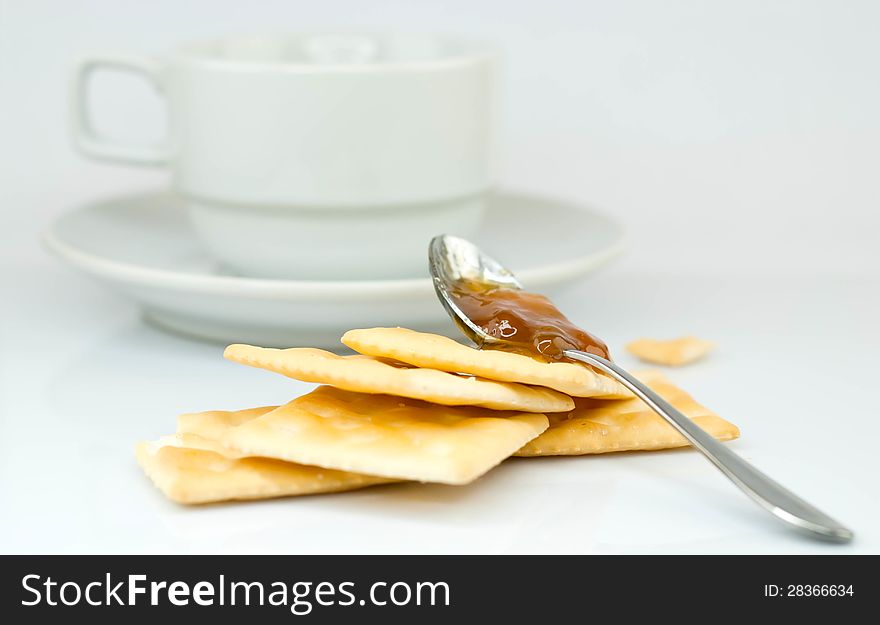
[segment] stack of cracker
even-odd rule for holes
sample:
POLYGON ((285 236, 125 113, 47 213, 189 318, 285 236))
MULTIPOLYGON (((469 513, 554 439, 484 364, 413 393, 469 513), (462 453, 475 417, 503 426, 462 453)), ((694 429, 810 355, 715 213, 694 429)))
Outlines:
MULTIPOLYGON (((350 330, 341 340, 359 355, 341 356, 313 348, 273 349, 233 344, 225 350, 226 359, 322 386, 285 404, 238 411, 212 411, 179 416, 176 435, 137 445, 138 462, 160 490, 173 501, 190 504, 335 492, 397 481, 417 481, 460 485, 472 482, 510 456, 578 455, 630 450, 654 450, 688 445, 681 435, 615 381, 577 363, 542 362, 523 355, 467 347, 445 337, 398 328, 350 330)), ((740 431, 656 373, 642 379, 663 397, 721 441, 736 438, 740 431)))

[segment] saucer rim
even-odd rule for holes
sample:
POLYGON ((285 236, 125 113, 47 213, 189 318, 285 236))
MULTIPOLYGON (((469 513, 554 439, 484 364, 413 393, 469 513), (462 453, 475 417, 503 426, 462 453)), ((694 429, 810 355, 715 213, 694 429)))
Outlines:
MULTIPOLYGON (((42 245, 54 256, 87 273, 120 283, 153 288, 170 289, 214 295, 248 295, 278 299, 297 298, 322 299, 328 296, 360 299, 374 296, 378 293, 389 295, 420 295, 431 289, 430 277, 420 278, 323 281, 294 280, 182 273, 165 269, 148 268, 127 262, 114 260, 83 250, 63 241, 56 229, 61 220, 75 212, 84 211, 97 204, 147 196, 170 195, 166 190, 144 190, 87 202, 53 217, 41 236, 42 245)), ((574 200, 563 200, 542 194, 506 189, 502 193, 519 197, 534 198, 590 213, 610 223, 616 231, 617 239, 606 248, 578 258, 518 271, 518 276, 524 283, 540 287, 566 282, 605 264, 622 253, 627 248, 627 233, 622 224, 602 211, 574 200)))

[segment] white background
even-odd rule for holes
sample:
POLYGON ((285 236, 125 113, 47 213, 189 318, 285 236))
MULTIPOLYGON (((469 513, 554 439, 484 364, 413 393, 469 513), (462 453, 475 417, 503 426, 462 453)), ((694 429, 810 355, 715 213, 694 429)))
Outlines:
MULTIPOLYGON (((880 270, 878 170, 880 166, 880 4, 873 2, 742 1, 736 2, 386 1, 236 2, 0 1, 0 428, 0 551, 572 551, 631 552, 880 551, 877 442, 880 438, 876 399, 880 270), (603 334, 614 347, 640 335, 701 334, 721 344, 711 361, 674 374, 675 379, 744 430, 735 448, 803 495, 854 526, 859 540, 843 549, 809 543, 771 525, 693 452, 510 463, 469 489, 399 487, 338 497, 194 510, 176 509, 150 490, 132 463, 134 441, 166 432, 178 411, 284 401, 292 390, 288 381, 231 370, 220 361, 218 347, 166 336, 139 324, 135 308, 58 265, 40 249, 36 238, 50 218, 85 200, 165 184, 164 172, 110 166, 83 160, 68 147, 67 76, 76 56, 93 52, 158 53, 184 40, 245 31, 334 29, 460 32, 492 41, 506 52, 500 185, 588 201, 619 217, 630 229, 631 250, 616 265, 574 289, 561 303, 572 317, 603 334)), ((96 85, 96 107, 103 129, 128 139, 149 140, 162 132, 161 102, 135 79, 106 78, 96 85)), ((553 227, 536 216, 535 236, 553 239, 553 227)))

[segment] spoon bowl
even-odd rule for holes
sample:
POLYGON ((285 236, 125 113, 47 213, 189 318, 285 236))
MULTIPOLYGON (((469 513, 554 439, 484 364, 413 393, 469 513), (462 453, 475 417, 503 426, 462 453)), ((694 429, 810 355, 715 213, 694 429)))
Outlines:
POLYGON ((485 254, 474 244, 464 239, 448 235, 441 235, 433 238, 429 245, 429 266, 435 291, 442 305, 464 335, 480 347, 487 344, 504 342, 488 334, 465 314, 455 302, 453 295, 456 291, 465 291, 477 285, 484 290, 499 288, 521 290, 522 286, 513 273, 494 259, 485 254))

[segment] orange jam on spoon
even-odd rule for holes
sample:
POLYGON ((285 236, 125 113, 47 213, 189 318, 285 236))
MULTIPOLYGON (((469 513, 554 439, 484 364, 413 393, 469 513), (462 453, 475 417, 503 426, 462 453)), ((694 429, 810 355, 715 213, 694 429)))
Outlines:
POLYGON ((451 294, 453 301, 468 318, 483 329, 486 334, 505 342, 502 343, 487 343, 483 347, 521 353, 549 361, 564 359, 563 351, 571 349, 583 351, 610 359, 608 348, 602 340, 576 326, 545 296, 516 289, 500 288, 481 289, 478 285, 464 287, 460 284, 451 294))

